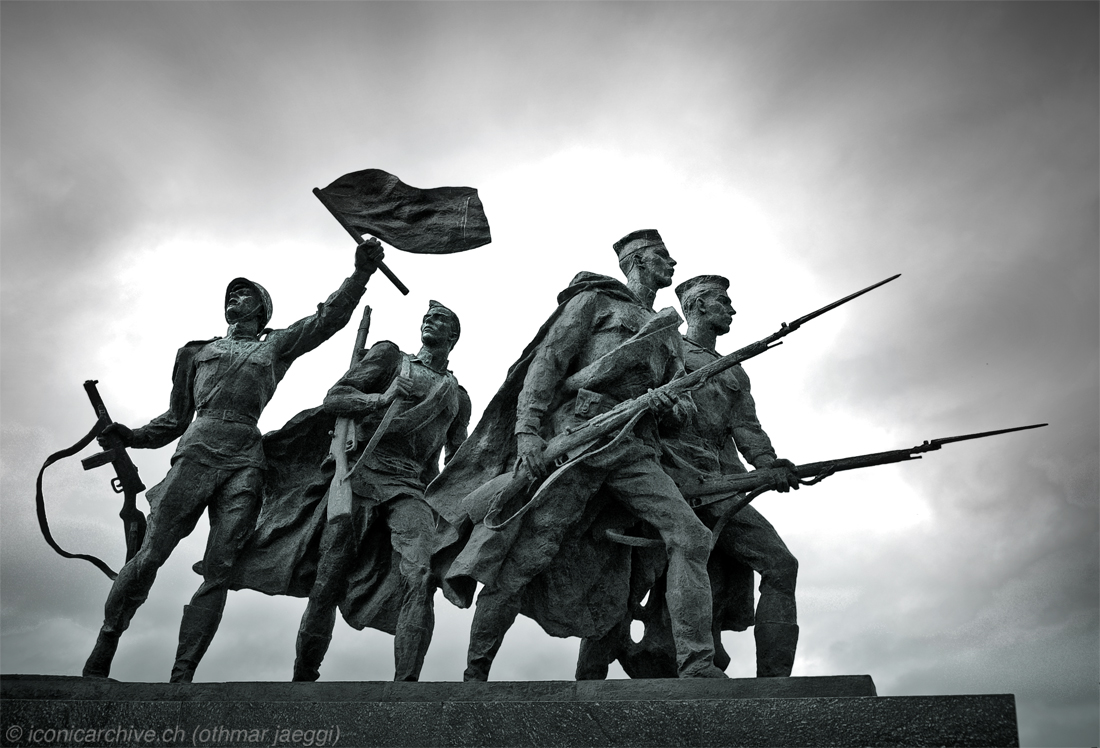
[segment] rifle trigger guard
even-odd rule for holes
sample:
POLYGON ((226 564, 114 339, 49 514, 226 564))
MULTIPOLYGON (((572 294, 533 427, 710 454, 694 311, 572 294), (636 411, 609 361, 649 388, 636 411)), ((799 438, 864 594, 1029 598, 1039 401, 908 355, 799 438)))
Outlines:
POLYGON ((117 494, 124 493, 124 487, 120 478, 116 476, 117 477, 112 478, 110 484, 113 490, 117 494))
POLYGON ((799 481, 800 485, 805 486, 811 486, 816 484, 833 475, 836 471, 836 467, 832 467, 812 479, 799 481))

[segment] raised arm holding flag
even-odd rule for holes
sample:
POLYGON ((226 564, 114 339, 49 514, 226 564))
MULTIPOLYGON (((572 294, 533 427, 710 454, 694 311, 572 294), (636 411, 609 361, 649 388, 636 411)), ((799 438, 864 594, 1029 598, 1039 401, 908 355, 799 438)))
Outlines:
MULTIPOLYGON (((420 189, 407 185, 391 174, 378 169, 367 169, 342 176, 323 189, 314 188, 314 194, 351 236, 358 242, 368 233, 398 249, 415 254, 447 254, 469 250, 490 243, 491 239, 488 223, 476 189, 467 187, 447 187, 420 189)), ((405 296, 410 291, 383 262, 378 267, 405 296)))

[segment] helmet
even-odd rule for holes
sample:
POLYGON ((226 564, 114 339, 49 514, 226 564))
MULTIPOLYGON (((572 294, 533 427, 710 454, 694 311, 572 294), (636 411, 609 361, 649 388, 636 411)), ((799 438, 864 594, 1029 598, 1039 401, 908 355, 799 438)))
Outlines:
POLYGON ((228 305, 231 293, 236 289, 242 286, 249 288, 258 296, 261 302, 263 309, 260 326, 261 329, 266 327, 272 316, 273 312, 273 304, 270 295, 265 288, 259 284, 242 277, 234 278, 228 285, 225 294, 225 305, 228 305))

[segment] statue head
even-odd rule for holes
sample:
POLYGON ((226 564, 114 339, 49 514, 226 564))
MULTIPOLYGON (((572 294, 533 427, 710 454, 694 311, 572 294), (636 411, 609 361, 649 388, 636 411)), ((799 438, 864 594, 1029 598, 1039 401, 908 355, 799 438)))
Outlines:
POLYGON ((422 344, 436 346, 446 346, 448 351, 452 350, 460 336, 461 330, 458 316, 451 310, 435 300, 431 300, 427 311, 422 320, 421 331, 422 344))
POLYGON ((632 232, 616 242, 613 246, 617 254, 620 268, 627 278, 636 280, 646 287, 654 290, 670 286, 676 263, 670 256, 658 231, 654 229, 645 229, 632 232))
POLYGON ((675 290, 685 317, 689 327, 706 327, 721 335, 729 332, 732 317, 736 312, 727 293, 731 282, 721 275, 700 275, 689 279, 678 285, 675 290))
POLYGON ((263 329, 271 318, 273 311, 273 305, 269 294, 261 285, 242 277, 234 279, 228 284, 225 295, 225 318, 227 323, 236 324, 255 316, 258 320, 257 332, 263 329))

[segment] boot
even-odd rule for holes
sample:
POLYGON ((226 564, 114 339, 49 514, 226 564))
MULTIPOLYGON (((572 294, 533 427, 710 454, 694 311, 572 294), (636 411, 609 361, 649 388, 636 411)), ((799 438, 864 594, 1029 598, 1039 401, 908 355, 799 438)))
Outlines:
POLYGON ((109 630, 105 625, 99 632, 96 643, 83 669, 82 677, 97 678, 105 678, 109 677, 110 668, 119 642, 120 632, 115 630, 109 630))
POLYGON ((757 658, 757 677, 789 677, 792 672, 799 632, 798 624, 765 622, 755 624, 755 635, 757 658))
POLYGON ((700 664, 693 668, 680 673, 678 677, 683 678, 728 678, 728 675, 711 662, 708 662, 704 664, 700 664))
POLYGON ((198 664, 208 648, 216 632, 222 616, 222 610, 190 605, 186 605, 181 621, 178 649, 170 678, 172 683, 191 683, 198 664))
POLYGON ((319 669, 331 641, 331 636, 315 634, 300 630, 296 641, 296 652, 292 680, 296 682, 313 682, 319 678, 319 669))

